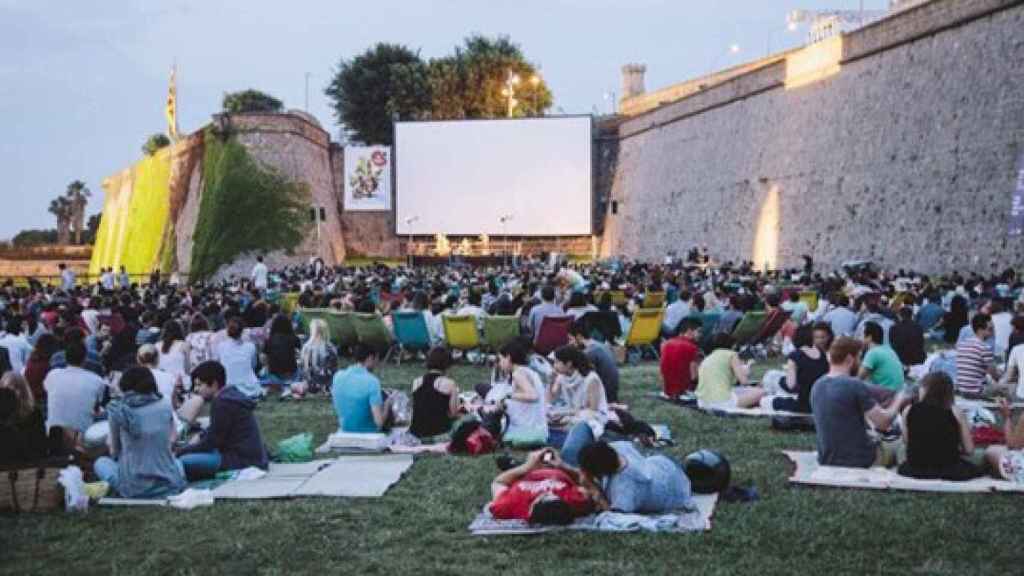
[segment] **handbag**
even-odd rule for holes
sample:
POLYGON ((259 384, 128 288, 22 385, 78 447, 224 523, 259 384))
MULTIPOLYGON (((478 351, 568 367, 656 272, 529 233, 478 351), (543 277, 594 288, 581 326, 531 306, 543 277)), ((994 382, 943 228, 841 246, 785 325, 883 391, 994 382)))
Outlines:
POLYGON ((20 465, 0 468, 0 511, 21 512, 50 511, 62 508, 64 499, 63 489, 58 480, 61 469, 73 463, 70 457, 60 457, 20 465))

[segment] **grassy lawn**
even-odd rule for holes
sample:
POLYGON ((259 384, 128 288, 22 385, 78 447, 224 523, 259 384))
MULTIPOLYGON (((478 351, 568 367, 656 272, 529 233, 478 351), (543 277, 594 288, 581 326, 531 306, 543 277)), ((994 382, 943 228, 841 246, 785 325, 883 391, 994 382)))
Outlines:
MULTIPOLYGON (((732 462, 734 482, 756 485, 762 500, 752 504, 719 504, 710 533, 685 535, 619 535, 568 533, 546 536, 487 538, 470 537, 465 527, 487 499, 489 483, 496 471, 492 457, 422 456, 407 475, 380 500, 303 499, 254 503, 223 501, 210 508, 187 512, 165 509, 91 509, 87 515, 50 514, 0 518, 0 574, 162 574, 166 573, 469 574, 737 574, 864 574, 1015 574, 1024 562, 1020 517, 1024 501, 1016 496, 890 493, 789 487, 785 480, 790 468, 780 448, 812 449, 813 435, 771 432, 766 421, 715 418, 643 397, 645 392, 658 389, 657 367, 648 365, 623 371, 623 397, 639 416, 651 422, 669 424, 679 445, 670 451, 677 458, 704 446, 722 451, 732 462)), ((334 415, 326 399, 289 403, 266 401, 257 412, 269 443, 309 430, 319 443, 334 426, 334 415)), ((387 367, 380 372, 386 386, 407 387, 419 368, 387 367)), ((483 368, 459 367, 453 373, 464 388, 486 377, 483 368)))

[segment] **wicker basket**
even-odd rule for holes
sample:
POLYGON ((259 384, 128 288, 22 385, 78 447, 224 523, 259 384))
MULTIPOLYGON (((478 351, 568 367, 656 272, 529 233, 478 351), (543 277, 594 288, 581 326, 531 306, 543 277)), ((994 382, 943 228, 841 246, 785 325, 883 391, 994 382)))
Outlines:
POLYGON ((51 511, 63 508, 64 498, 63 487, 57 482, 61 469, 69 464, 67 458, 43 461, 17 469, 9 468, 0 468, 0 512, 16 512, 51 511))

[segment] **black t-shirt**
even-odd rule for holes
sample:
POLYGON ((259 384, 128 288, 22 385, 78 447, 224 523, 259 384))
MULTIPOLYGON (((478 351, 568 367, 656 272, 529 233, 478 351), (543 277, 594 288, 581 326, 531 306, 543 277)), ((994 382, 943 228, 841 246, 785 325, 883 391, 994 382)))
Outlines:
POLYGON ((926 403, 916 403, 908 410, 906 421, 909 437, 907 448, 907 461, 910 466, 922 470, 939 469, 955 465, 959 461, 961 440, 959 425, 951 410, 926 403))
POLYGON ((828 373, 829 365, 824 353, 819 353, 819 359, 810 358, 802 349, 796 349, 787 357, 796 364, 797 388, 797 411, 807 413, 811 412, 810 398, 812 387, 817 380, 828 373))
POLYGON ((300 346, 300 341, 296 336, 289 334, 276 334, 271 336, 266 346, 266 350, 268 361, 268 369, 270 373, 281 376, 290 374, 294 374, 297 370, 297 364, 296 353, 300 346))

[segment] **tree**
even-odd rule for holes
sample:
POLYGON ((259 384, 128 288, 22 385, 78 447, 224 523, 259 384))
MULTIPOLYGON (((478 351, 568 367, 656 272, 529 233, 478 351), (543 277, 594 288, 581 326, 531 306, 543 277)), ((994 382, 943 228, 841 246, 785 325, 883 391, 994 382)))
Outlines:
POLYGON ((58 231, 55 229, 29 229, 21 231, 12 238, 11 245, 18 247, 26 247, 58 243, 58 231))
POLYGON ((456 47, 454 55, 430 61, 430 84, 432 100, 432 117, 440 119, 504 117, 508 115, 508 95, 506 90, 510 75, 514 81, 513 90, 514 106, 512 112, 515 117, 542 115, 552 104, 552 94, 534 66, 526 60, 520 48, 505 35, 494 39, 478 35, 467 37, 463 47, 456 47))
POLYGON ((86 187, 85 183, 79 180, 75 180, 69 184, 65 195, 69 209, 68 217, 70 226, 74 233, 75 237, 75 244, 81 244, 81 236, 84 226, 84 220, 85 208, 91 194, 90 190, 86 187))
POLYGON ((70 200, 65 196, 59 196, 52 200, 47 210, 57 218, 57 242, 60 244, 69 244, 71 212, 70 200))
POLYGON ((283 108, 283 102, 276 98, 260 91, 252 89, 230 93, 225 93, 222 103, 223 112, 230 114, 250 112, 280 112, 283 108))
POLYGON ((170 139, 162 133, 155 133, 148 138, 142 147, 142 151, 148 156, 152 156, 159 150, 170 145, 171 143, 170 139))
POLYGON ((420 119, 430 111, 430 88, 426 66, 417 53, 402 45, 381 43, 350 60, 342 60, 331 82, 325 90, 325 94, 331 99, 337 121, 346 126, 361 142, 387 144, 392 142, 392 118, 395 114, 401 119, 420 119))
POLYGON ((85 244, 95 244, 98 234, 101 218, 101 214, 93 214, 87 219, 86 228, 83 238, 85 244))

